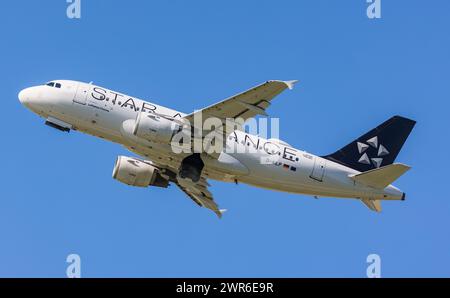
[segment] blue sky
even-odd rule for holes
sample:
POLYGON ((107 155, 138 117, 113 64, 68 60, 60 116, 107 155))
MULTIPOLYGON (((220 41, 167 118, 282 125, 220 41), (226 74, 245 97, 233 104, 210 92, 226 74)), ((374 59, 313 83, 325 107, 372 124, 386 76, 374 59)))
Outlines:
POLYGON ((2 2, 0 62, 0 80, 3 92, 2 137, 0 182, 0 277, 65 277, 66 256, 71 253, 80 254, 83 277, 365 277, 367 254, 376 253, 381 256, 383 277, 450 276, 450 198, 448 194, 449 100, 450 39, 448 32, 450 3, 446 1, 382 1, 382 19, 368 20, 365 0, 339 1, 233 1, 90 1, 82 0, 82 19, 68 20, 65 0, 41 1, 22 0, 2 2), (397 113, 419 122, 396 160, 412 165, 413 169, 395 183, 408 194, 407 202, 385 202, 383 214, 373 214, 356 200, 316 199, 307 196, 279 193, 246 186, 213 182, 211 190, 219 204, 229 210, 221 221, 207 210, 199 208, 174 186, 169 189, 132 189, 110 178, 116 155, 128 153, 120 146, 78 133, 63 134, 44 125, 42 120, 20 105, 16 96, 20 89, 53 79, 70 79, 87 81, 186 112, 203 107, 269 79, 300 80, 295 89, 283 94, 273 102, 269 115, 281 118, 281 137, 294 146, 318 154, 330 153, 397 113))

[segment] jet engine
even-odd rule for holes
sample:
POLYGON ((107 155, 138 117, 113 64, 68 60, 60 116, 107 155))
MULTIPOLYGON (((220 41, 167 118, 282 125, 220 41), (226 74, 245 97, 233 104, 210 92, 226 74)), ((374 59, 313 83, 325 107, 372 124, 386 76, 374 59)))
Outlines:
POLYGON ((133 131, 133 134, 138 137, 151 141, 166 144, 170 142, 174 134, 181 130, 181 126, 177 123, 168 119, 153 113, 142 112, 138 114, 133 131))
POLYGON ((113 171, 112 177, 117 180, 125 184, 133 186, 142 187, 153 186, 167 188, 169 184, 169 181, 160 175, 159 169, 158 169, 149 163, 145 161, 130 157, 123 156, 119 156, 116 161, 113 171))

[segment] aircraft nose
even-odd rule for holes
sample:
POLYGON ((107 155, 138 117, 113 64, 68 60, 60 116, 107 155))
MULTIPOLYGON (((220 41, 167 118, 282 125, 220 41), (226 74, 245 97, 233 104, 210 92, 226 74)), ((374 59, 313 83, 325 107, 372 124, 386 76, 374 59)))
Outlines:
POLYGON ((26 89, 21 90, 18 95, 19 100, 22 104, 26 105, 29 102, 30 98, 30 88, 26 88, 26 89))

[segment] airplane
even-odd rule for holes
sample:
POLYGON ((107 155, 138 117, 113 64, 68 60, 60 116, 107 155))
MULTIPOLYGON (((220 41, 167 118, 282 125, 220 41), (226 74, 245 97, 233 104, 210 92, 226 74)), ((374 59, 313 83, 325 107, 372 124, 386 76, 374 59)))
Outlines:
POLYGON ((225 182, 242 183, 270 190, 321 197, 358 199, 372 211, 381 212, 381 201, 405 200, 405 193, 391 184, 411 168, 407 165, 394 162, 404 143, 415 125, 416 121, 400 116, 394 116, 332 154, 319 156, 295 148, 277 138, 267 138, 247 133, 238 118, 245 121, 258 116, 267 116, 266 111, 275 97, 287 89, 292 89, 297 81, 268 81, 210 106, 187 114, 93 84, 70 80, 54 80, 44 84, 27 88, 19 92, 18 98, 24 106, 45 119, 45 124, 62 131, 78 131, 120 144, 139 157, 118 156, 113 169, 112 177, 125 184, 138 187, 159 187, 166 188, 172 183, 176 185, 199 206, 211 209, 220 219, 226 210, 218 207, 209 189, 208 179, 225 182), (231 122, 231 129, 218 133, 215 142, 224 144, 221 151, 211 153, 206 150, 175 152, 172 142, 175 135, 188 126, 191 139, 196 132, 205 140, 204 135, 219 128, 230 128, 231 122), (216 128, 206 128, 202 125, 210 117, 220 120, 216 128), (202 122, 192 124, 199 115, 202 122))

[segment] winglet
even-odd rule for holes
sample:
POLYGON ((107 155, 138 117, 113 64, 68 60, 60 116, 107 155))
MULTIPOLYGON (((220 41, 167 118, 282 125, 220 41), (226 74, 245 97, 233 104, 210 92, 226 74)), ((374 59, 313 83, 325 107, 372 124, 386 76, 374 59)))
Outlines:
POLYGON ((297 80, 292 80, 290 81, 284 81, 284 82, 287 86, 289 89, 290 90, 291 90, 295 87, 293 86, 299 81, 297 80))
POLYGON ((220 218, 222 217, 223 213, 224 213, 229 210, 226 209, 220 209, 216 211, 217 216, 220 218))

